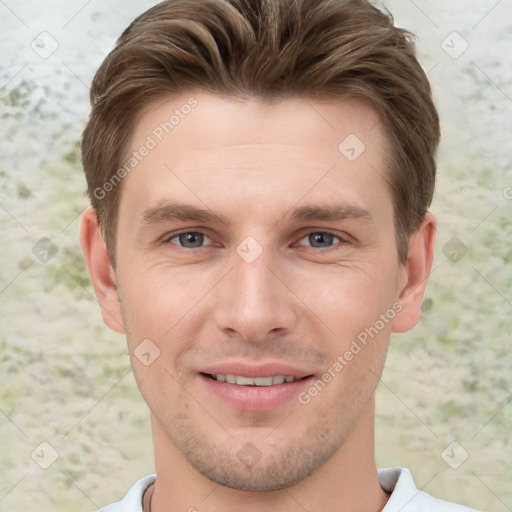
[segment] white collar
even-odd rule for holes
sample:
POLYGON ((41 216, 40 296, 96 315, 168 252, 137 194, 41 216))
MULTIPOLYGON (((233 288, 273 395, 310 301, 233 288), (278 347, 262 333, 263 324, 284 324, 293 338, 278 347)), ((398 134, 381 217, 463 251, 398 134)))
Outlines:
MULTIPOLYGON (((472 509, 434 498, 426 493, 417 489, 411 474, 407 468, 387 468, 378 470, 378 476, 381 487, 391 495, 382 512, 478 512, 472 509)), ((136 482, 121 501, 102 508, 97 512, 142 512, 142 498, 145 491, 156 479, 156 475, 152 474, 145 477, 136 482)))

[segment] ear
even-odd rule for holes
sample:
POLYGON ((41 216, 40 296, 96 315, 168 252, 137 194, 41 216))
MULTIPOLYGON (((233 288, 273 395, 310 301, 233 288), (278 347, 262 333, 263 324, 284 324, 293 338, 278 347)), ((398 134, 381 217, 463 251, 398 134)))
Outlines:
POLYGON ((402 310, 395 316, 392 326, 392 332, 396 333, 400 333, 408 331, 414 327, 419 321, 421 317, 421 303, 428 280, 432 265, 435 243, 435 236, 437 223, 435 218, 432 214, 427 213, 417 231, 412 234, 409 241, 409 246, 408 257, 403 267, 404 279, 401 288, 398 300, 402 305, 402 310))
POLYGON ((86 264, 100 307, 103 319, 106 325, 116 332, 124 333, 124 329, 120 303, 118 299, 117 280, 102 234, 96 212, 93 208, 89 207, 82 213, 80 232, 80 241, 82 250, 86 264))

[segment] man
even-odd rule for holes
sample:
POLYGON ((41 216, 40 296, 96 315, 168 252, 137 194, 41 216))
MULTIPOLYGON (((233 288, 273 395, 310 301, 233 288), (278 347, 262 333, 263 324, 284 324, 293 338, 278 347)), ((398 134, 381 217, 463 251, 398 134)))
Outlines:
POLYGON ((97 72, 91 91, 92 113, 83 137, 82 153, 92 207, 82 215, 81 246, 106 325, 126 334, 135 378, 150 409, 156 472, 136 483, 122 501, 102 509, 106 511, 315 511, 463 511, 467 508, 439 500, 417 490, 407 469, 377 470, 374 455, 374 393, 382 371, 391 333, 409 331, 420 319, 420 304, 432 263, 436 220, 427 210, 433 194, 439 123, 426 76, 417 62, 409 33, 395 27, 389 16, 363 0, 179 0, 160 3, 132 22, 97 72))

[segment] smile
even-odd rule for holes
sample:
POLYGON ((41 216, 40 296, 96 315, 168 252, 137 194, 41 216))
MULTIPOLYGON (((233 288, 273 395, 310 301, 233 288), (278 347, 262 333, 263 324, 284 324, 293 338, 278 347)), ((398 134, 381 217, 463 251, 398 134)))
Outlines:
MULTIPOLYGON (((311 374, 305 375, 297 370, 298 375, 286 375, 280 374, 272 375, 272 370, 264 373, 259 370, 259 376, 240 375, 236 373, 218 373, 200 372, 198 375, 205 388, 207 400, 219 400, 230 407, 239 410, 258 412, 267 412, 287 403, 292 404, 296 403, 296 398, 299 393, 304 391, 315 377, 311 374)), ((255 369, 246 373, 257 373, 255 369)))
POLYGON ((284 383, 291 383, 297 380, 294 376, 286 376, 282 375, 259 377, 249 377, 238 375, 226 374, 222 374, 206 374, 212 379, 220 382, 224 382, 241 386, 257 386, 266 387, 283 384, 284 383))

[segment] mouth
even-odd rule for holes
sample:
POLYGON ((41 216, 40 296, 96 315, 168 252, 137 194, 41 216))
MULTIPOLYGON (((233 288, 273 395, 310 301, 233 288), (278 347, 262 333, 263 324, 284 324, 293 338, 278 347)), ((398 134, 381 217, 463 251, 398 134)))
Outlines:
POLYGON ((310 377, 308 376, 300 378, 291 375, 280 375, 256 377, 250 377, 239 375, 216 373, 218 374, 209 374, 203 373, 206 377, 219 382, 224 382, 241 386, 248 386, 267 387, 279 385, 286 383, 291 383, 310 377))
POLYGON ((297 395, 314 381, 314 374, 287 365, 275 364, 268 364, 257 367, 248 365, 225 365, 215 368, 202 369, 198 375, 204 387, 205 397, 208 401, 219 400, 231 409, 256 412, 268 412, 285 405, 292 406, 297 403, 297 395))

